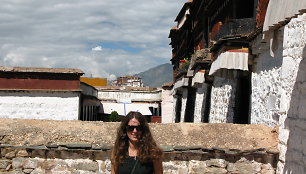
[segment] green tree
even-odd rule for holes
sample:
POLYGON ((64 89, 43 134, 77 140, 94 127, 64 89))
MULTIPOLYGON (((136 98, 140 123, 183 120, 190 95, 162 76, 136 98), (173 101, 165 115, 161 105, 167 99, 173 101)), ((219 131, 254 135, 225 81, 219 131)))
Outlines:
POLYGON ((118 111, 112 111, 110 115, 110 121, 113 122, 119 122, 120 121, 120 117, 118 113, 116 112, 118 111))

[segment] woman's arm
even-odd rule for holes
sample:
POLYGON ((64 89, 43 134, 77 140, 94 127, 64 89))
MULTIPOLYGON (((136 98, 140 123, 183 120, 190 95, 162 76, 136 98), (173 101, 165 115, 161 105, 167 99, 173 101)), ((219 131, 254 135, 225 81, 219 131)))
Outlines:
POLYGON ((112 164, 111 169, 111 174, 116 174, 115 171, 115 165, 112 164))
POLYGON ((154 173, 155 174, 163 174, 163 170, 162 159, 161 157, 160 159, 156 160, 153 161, 154 173))
POLYGON ((116 168, 115 155, 114 148, 111 153, 111 174, 116 174, 116 168))

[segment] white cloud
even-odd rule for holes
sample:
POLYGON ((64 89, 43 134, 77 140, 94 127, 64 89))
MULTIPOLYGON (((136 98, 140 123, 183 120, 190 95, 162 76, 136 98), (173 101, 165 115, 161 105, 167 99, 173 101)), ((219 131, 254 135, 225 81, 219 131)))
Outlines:
POLYGON ((168 36, 170 28, 174 25, 174 20, 179 11, 183 7, 184 0, 119 0, 115 1, 107 0, 92 0, 88 1, 80 0, 69 0, 65 1, 59 0, 46 1, 34 0, 2 0, 0 8, 0 62, 2 66, 56 67, 71 68, 78 68, 84 71, 88 75, 104 77, 117 76, 137 73, 145 70, 160 64, 169 62, 171 55, 168 36), (127 45, 127 48, 117 48, 113 46, 106 47, 103 43, 123 43, 127 45), (128 48, 139 50, 136 54, 128 48))
POLYGON ((111 81, 114 80, 118 79, 117 78, 116 75, 112 74, 110 74, 107 79, 111 81))
POLYGON ((92 51, 102 51, 102 47, 101 46, 97 46, 93 48, 92 47, 92 51))

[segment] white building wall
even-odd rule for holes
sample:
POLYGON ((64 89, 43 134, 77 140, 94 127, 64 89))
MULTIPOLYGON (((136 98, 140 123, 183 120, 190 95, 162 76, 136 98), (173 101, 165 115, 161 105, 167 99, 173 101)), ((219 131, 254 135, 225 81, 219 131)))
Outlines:
POLYGON ((188 93, 188 88, 182 88, 182 100, 181 113, 181 117, 180 122, 184 122, 185 120, 185 114, 187 101, 188 93))
POLYGON ((108 100, 116 100, 117 102, 124 103, 131 103, 133 99, 134 100, 149 100, 147 99, 154 101, 154 100, 159 101, 161 100, 161 92, 160 90, 158 91, 154 91, 150 92, 144 91, 145 92, 127 91, 98 91, 98 97, 99 99, 108 100))
POLYGON ((0 118, 11 118, 34 119, 39 119, 62 120, 78 120, 79 110, 79 100, 80 92, 57 92, 35 91, 21 91, 17 92, 9 91, 0 91, 0 118))
MULTIPOLYGON (((228 78, 215 76, 211 93, 211 106, 209 118, 209 123, 232 123, 233 121, 235 101, 235 97, 237 82, 238 81, 233 78, 228 78)), ((228 70, 229 73, 233 70, 228 70)))
POLYGON ((207 88, 207 84, 205 83, 203 83, 201 88, 197 88, 195 104, 194 117, 194 123, 200 123, 203 115, 204 114, 205 104, 207 88))
POLYGON ((284 46, 283 57, 284 57, 281 75, 282 87, 280 110, 281 112, 279 124, 279 146, 280 154, 277 172, 280 173, 306 173, 306 100, 306 12, 302 15, 293 19, 285 26, 283 48, 284 46))
POLYGON ((107 114, 111 114, 111 112, 115 111, 120 115, 124 116, 128 114, 131 111, 135 111, 139 112, 143 115, 152 115, 152 113, 149 109, 149 107, 158 108, 159 106, 159 104, 155 103, 105 103, 101 102, 103 110, 103 112, 101 113, 107 114))
MULTIPOLYGON (((275 56, 271 58, 269 43, 259 49, 258 44, 253 44, 253 50, 260 50, 258 56, 255 60, 255 64, 252 75, 252 94, 251 123, 256 124, 264 124, 270 126, 279 126, 279 160, 277 168, 277 173, 306 173, 306 98, 306 13, 293 19, 288 24, 278 30, 277 37, 274 37, 273 48, 275 56)), ((265 45, 263 42, 261 45, 265 45)))
MULTIPOLYGON (((282 43, 282 39, 283 38, 279 37, 277 47, 275 51, 275 57, 271 57, 270 52, 267 46, 258 56, 254 61, 257 62, 253 65, 253 69, 251 82, 252 86, 251 99, 251 124, 262 124, 270 126, 274 126, 277 125, 279 116, 280 102, 281 97, 280 97, 282 89, 281 88, 282 84, 281 75, 281 67, 283 63, 282 51, 283 49, 282 43)), ((260 39, 263 36, 259 36, 260 39)))
POLYGON ((172 122, 175 123, 175 120, 177 113, 176 111, 178 106, 177 107, 178 96, 177 95, 173 95, 173 112, 172 119, 173 117, 172 122))
POLYGON ((174 123, 175 118, 173 117, 176 116, 172 113, 174 113, 174 99, 172 94, 172 90, 167 90, 163 89, 162 92, 162 101, 161 105, 162 111, 162 123, 174 123))

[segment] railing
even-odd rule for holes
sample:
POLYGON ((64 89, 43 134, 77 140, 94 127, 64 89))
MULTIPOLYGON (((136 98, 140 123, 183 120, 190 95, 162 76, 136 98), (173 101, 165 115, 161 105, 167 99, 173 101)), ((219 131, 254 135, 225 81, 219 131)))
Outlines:
POLYGON ((243 19, 233 19, 229 21, 221 26, 219 31, 216 34, 213 39, 216 41, 222 38, 227 37, 246 34, 253 32, 256 28, 256 19, 254 18, 245 18, 243 19))

